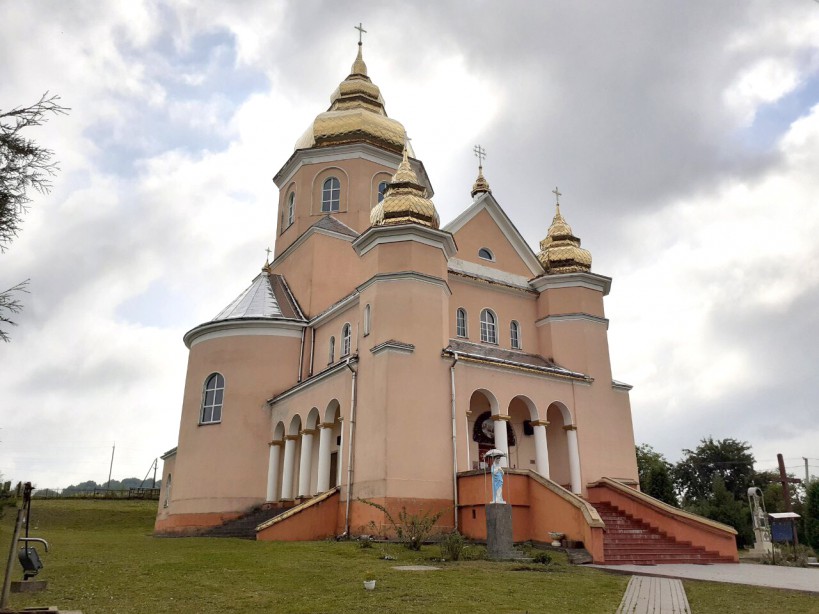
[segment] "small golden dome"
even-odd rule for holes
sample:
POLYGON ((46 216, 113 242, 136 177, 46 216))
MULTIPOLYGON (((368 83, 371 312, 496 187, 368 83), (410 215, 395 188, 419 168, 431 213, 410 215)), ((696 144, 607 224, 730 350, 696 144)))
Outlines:
POLYGON ((434 205, 426 196, 426 190, 420 183, 408 160, 407 148, 403 147, 403 160, 388 185, 382 201, 372 209, 370 219, 372 226, 391 225, 409 223, 414 223, 437 229, 439 225, 439 217, 434 205))
POLYGON ((367 74, 367 68, 362 56, 362 46, 359 42, 358 54, 352 66, 350 75, 338 86, 331 96, 331 105, 327 111, 318 115, 295 145, 295 150, 364 141, 397 153, 402 150, 406 141, 406 133, 403 125, 387 116, 379 88, 370 79, 367 74))
POLYGON ((556 274, 578 272, 589 272, 592 264, 592 257, 589 251, 580 247, 580 239, 574 236, 571 228, 560 213, 559 201, 556 205, 556 212, 546 238, 540 242, 540 251, 538 259, 548 274, 556 274))
POLYGON ((491 189, 487 181, 483 175, 482 166, 479 166, 479 171, 478 176, 472 188, 471 193, 472 197, 475 197, 479 193, 491 193, 491 189))

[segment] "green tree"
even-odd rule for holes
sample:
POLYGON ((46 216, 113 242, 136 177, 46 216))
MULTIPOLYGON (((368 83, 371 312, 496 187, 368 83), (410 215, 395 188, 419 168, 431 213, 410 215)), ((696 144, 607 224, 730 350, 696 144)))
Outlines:
MULTIPOLYGON (((12 241, 19 233, 23 217, 31 200, 30 194, 32 189, 45 194, 51 190, 51 179, 57 171, 56 163, 52 161, 53 151, 38 145, 35 141, 24 136, 23 131, 28 128, 41 125, 46 121, 49 114, 64 114, 69 110, 59 104, 59 96, 49 96, 47 92, 35 104, 25 107, 19 107, 0 113, 0 253, 4 252, 12 241)), ((16 325, 11 318, 22 309, 20 294, 27 291, 27 280, 18 283, 0 293, 0 325, 16 325)), ((8 333, 0 326, 0 340, 10 341, 8 333)))
POLYGON ((809 546, 819 553, 819 481, 814 479, 807 487, 806 499, 803 512, 805 519, 804 523, 805 529, 805 537, 809 546))
POLYGON ((686 510, 733 527, 737 530, 736 540, 738 548, 753 544, 754 538, 749 507, 735 497, 733 493, 728 489, 723 478, 719 473, 715 473, 713 477, 709 496, 701 498, 686 506, 686 510))
POLYGON ((684 456, 673 468, 673 479, 678 491, 682 496, 683 505, 710 499, 714 494, 714 477, 719 475, 725 487, 732 495, 735 500, 745 501, 747 497, 747 489, 752 485, 755 474, 753 466, 755 461, 748 443, 729 438, 715 441, 712 437, 701 439, 700 445, 694 450, 683 449, 684 456))
POLYGON ((677 507, 678 503, 671 474, 673 467, 662 454, 656 451, 647 443, 636 447, 637 464, 641 491, 655 498, 677 507))

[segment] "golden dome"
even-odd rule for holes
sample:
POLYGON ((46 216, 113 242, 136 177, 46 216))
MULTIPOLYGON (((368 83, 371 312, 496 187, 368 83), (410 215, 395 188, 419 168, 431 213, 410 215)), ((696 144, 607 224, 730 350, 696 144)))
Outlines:
POLYGON ((362 56, 362 46, 359 42, 358 54, 352 66, 350 75, 338 86, 331 96, 331 105, 327 111, 318 115, 295 145, 295 149, 300 149, 336 145, 353 142, 367 142, 398 153, 402 150, 406 141, 406 131, 401 123, 387 117, 383 99, 377 86, 373 84, 367 75, 367 68, 362 56))
POLYGON ((556 212, 546 238, 540 242, 540 251, 538 259, 548 274, 554 274, 578 272, 589 272, 592 264, 592 257, 589 251, 580 247, 580 239, 574 236, 571 228, 560 213, 559 203, 556 204, 556 212))
POLYGON ((403 151, 403 159, 388 185, 382 201, 372 209, 370 219, 372 226, 391 225, 409 223, 414 223, 437 229, 439 225, 439 217, 433 203, 426 196, 426 190, 420 183, 408 160, 407 147, 403 151))
POLYGON ((482 166, 479 166, 479 171, 478 176, 472 188, 471 193, 472 197, 475 197, 479 193, 491 193, 491 189, 487 181, 483 175, 482 166))

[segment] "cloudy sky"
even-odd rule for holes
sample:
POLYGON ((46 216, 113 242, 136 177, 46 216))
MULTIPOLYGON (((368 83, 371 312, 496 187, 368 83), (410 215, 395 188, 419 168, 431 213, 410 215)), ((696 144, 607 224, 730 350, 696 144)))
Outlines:
POLYGON ((114 477, 143 476, 156 456, 175 445, 187 355, 181 335, 223 308, 255 276, 275 233, 277 192, 271 178, 292 152, 293 144, 345 76, 355 55, 359 20, 365 26, 365 60, 391 115, 405 125, 436 189, 434 200, 444 223, 468 206, 476 169, 471 147, 480 142, 489 153, 484 167, 493 192, 534 248, 554 215, 552 188, 560 186, 564 214, 594 258, 593 271, 615 278, 607 306, 614 377, 631 384, 635 436, 674 459, 707 435, 750 441, 760 469, 774 468, 776 452, 784 452, 789 469, 799 472, 804 455, 819 473, 819 6, 817 0, 655 2, 482 2, 156 1, 0 1, 1 110, 35 102, 48 89, 72 110, 29 134, 56 152, 62 168, 51 194, 36 197, 20 236, 0 258, 0 288, 30 277, 31 287, 10 344, 0 344, 0 473, 45 487, 60 487, 85 479, 105 480, 115 441, 114 477))

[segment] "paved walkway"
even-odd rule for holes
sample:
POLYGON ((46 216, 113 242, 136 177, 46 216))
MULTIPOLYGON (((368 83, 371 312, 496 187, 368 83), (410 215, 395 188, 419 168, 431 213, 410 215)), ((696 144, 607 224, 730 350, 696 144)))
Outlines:
POLYGON ((594 565, 592 566, 610 572, 649 576, 709 581, 750 585, 774 588, 795 590, 819 594, 819 569, 787 567, 743 563, 738 564, 715 564, 711 565, 675 564, 647 566, 625 565, 609 566, 594 565))
POLYGON ((690 609, 681 580, 677 579, 641 576, 632 576, 616 614, 692 614, 690 609))

